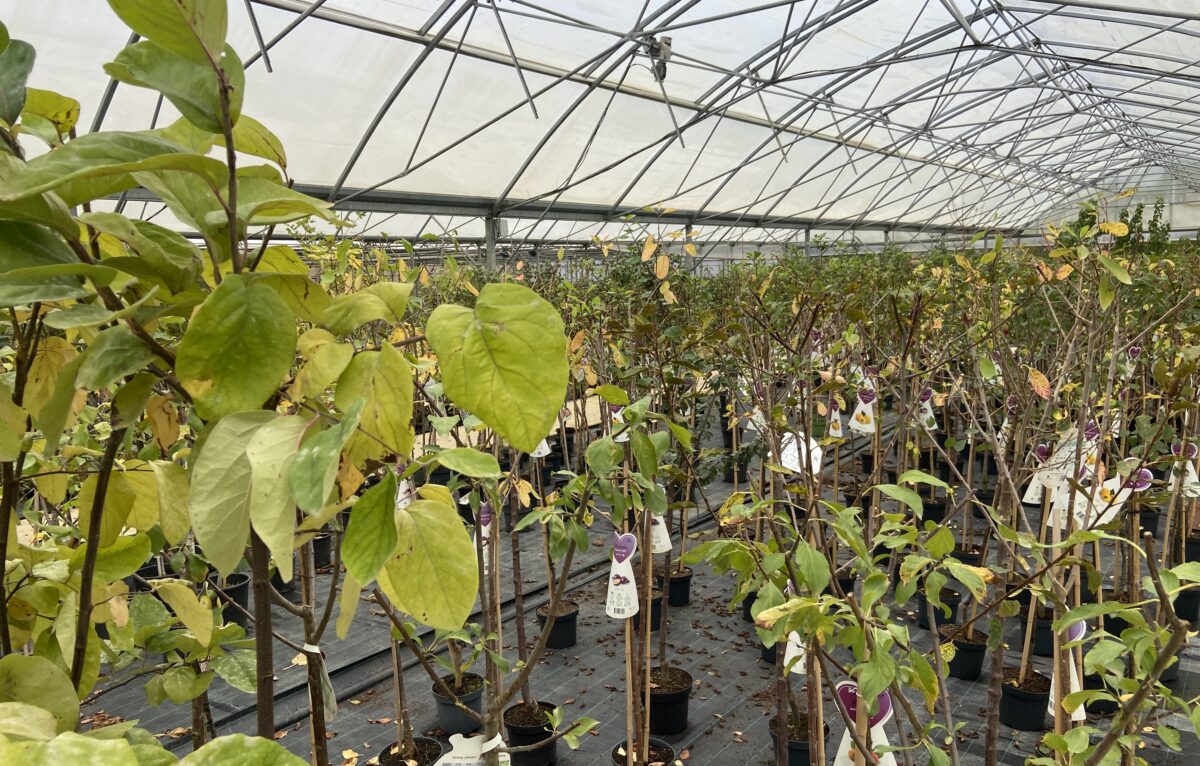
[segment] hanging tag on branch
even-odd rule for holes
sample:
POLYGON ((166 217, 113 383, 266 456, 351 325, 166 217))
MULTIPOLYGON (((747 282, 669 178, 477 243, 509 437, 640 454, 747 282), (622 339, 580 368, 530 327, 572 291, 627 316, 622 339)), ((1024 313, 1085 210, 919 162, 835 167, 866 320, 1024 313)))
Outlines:
POLYGON ((639 610, 638 596, 632 563, 632 557, 637 548, 637 537, 631 533, 614 535, 614 540, 606 603, 606 614, 613 619, 625 619, 636 615, 639 610))
POLYGON ((823 451, 818 442, 810 437, 806 437, 802 431, 798 431, 794 434, 790 433, 784 435, 781 444, 780 458, 783 467, 796 474, 801 475, 808 471, 815 479, 820 474, 823 460, 823 451))
POLYGON ((919 400, 920 402, 917 415, 917 425, 928 431, 934 431, 937 427, 937 422, 932 403, 933 394, 933 390, 927 387, 922 390, 919 400))
POLYGON ((539 443, 532 453, 529 454, 533 458, 538 459, 546 457, 551 454, 551 450, 546 439, 544 437, 539 443))
POLYGON ((622 428, 625 424, 623 416, 624 408, 613 407, 611 411, 613 438, 615 442, 624 443, 629 441, 629 436, 628 429, 622 428))
MULTIPOLYGON (((1070 694, 1082 691, 1082 686, 1075 661, 1075 653, 1073 649, 1065 649, 1067 656, 1067 662, 1068 680, 1067 693, 1063 695, 1064 699, 1070 694)), ((1086 633, 1085 623, 1079 621, 1066 630, 1066 637, 1068 642, 1081 641, 1086 633)), ((1055 716, 1055 688, 1058 674, 1052 671, 1048 707, 1048 711, 1051 716, 1055 716)), ((1081 703, 1074 710, 1069 713, 1071 721, 1082 722, 1086 720, 1085 706, 1081 703)), ((1059 663, 1053 663, 1055 667, 1059 663)))
POLYGON ((1178 487, 1183 497, 1192 498, 1200 497, 1200 479, 1198 479, 1195 464, 1195 460, 1200 449, 1194 443, 1185 445, 1181 442, 1177 442, 1172 445, 1171 451, 1173 456, 1181 460, 1172 465, 1168 483, 1168 489, 1173 491, 1178 487))
POLYGON ((859 388, 857 395, 857 402, 855 411, 849 422, 849 426, 852 431, 865 434, 874 434, 876 430, 876 419, 873 405, 877 397, 876 391, 872 388, 859 388))
POLYGON ((665 516, 660 516, 650 515, 652 546, 652 551, 655 555, 671 551, 673 547, 670 531, 667 525, 665 516))
POLYGON ((483 568, 483 572, 486 577, 490 571, 490 561, 489 548, 491 541, 490 531, 493 520, 493 514, 490 502, 486 501, 480 504, 478 515, 477 534, 481 536, 483 568))
POLYGON ((409 479, 402 479, 397 484, 397 490, 395 504, 396 510, 404 510, 416 499, 417 493, 412 481, 409 479))
POLYGON ((843 427, 841 410, 835 405, 827 416, 826 435, 832 438, 843 438, 843 427))
MULTIPOLYGON (((890 693, 884 690, 876 700, 876 713, 869 718, 869 743, 873 748, 890 746, 884 726, 894 714, 890 693)), ((853 681, 843 681, 836 685, 836 695, 846 710, 852 722, 857 719, 858 687, 853 681)), ((844 734, 831 766, 854 766, 855 760, 851 751, 856 749, 848 729, 844 734)), ((896 761, 893 753, 887 752, 874 757, 872 753, 863 754, 865 762, 877 766, 896 766, 896 761)))
MULTIPOLYGON (((1042 503, 1044 488, 1036 473, 1029 481, 1021 500, 1023 505, 1037 506, 1042 503)), ((1032 454, 1037 465, 1043 465, 1049 458, 1051 453, 1050 446, 1044 442, 1035 447, 1032 454)))

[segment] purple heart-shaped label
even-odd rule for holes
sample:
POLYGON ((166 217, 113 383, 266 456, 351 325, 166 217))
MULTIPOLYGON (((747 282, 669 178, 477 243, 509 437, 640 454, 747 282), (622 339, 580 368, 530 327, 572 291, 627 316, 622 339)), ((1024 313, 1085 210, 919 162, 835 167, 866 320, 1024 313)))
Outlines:
MULTIPOLYGON (((836 685, 836 694, 852 720, 857 718, 858 687, 853 681, 843 681, 836 685)), ((877 711, 869 718, 869 726, 873 727, 889 719, 892 712, 892 704, 890 693, 885 690, 877 698, 877 711)))
POLYGON ((927 402, 932 398, 933 394, 933 390, 930 388, 926 388, 922 390, 920 396, 920 400, 922 403, 927 402))
POLYGON ((1090 441, 1094 441, 1099 437, 1100 431, 1098 426, 1095 421, 1090 420, 1085 428, 1085 438, 1090 441))
POLYGON ((1176 457, 1184 456, 1188 459, 1195 459, 1200 449, 1196 444, 1189 443, 1185 446, 1182 442, 1175 442, 1171 448, 1172 454, 1176 457))
POLYGON ((1130 477, 1129 486, 1135 491, 1144 491, 1150 487, 1154 477, 1152 470, 1145 468, 1141 468, 1130 477))
POLYGON ((1129 357, 1132 359, 1137 359, 1141 355, 1143 348, 1135 345, 1128 348, 1127 352, 1129 357))
POLYGON ((617 534, 614 533, 613 556, 617 562, 624 562, 630 558, 636 550, 637 546, 637 536, 631 533, 617 534))
POLYGON ((1078 622, 1069 627, 1066 633, 1068 641, 1078 641, 1082 639, 1086 632, 1086 626, 1084 622, 1078 622))
POLYGON ((486 526, 491 524, 493 516, 492 509, 490 502, 484 501, 479 508, 479 520, 481 526, 486 526))
POLYGON ((1049 459, 1051 455, 1051 449, 1049 444, 1041 443, 1034 449, 1034 454, 1038 461, 1043 463, 1049 459))
POLYGON ((876 390, 869 388, 860 388, 857 394, 860 401, 865 405, 869 405, 876 399, 876 390))

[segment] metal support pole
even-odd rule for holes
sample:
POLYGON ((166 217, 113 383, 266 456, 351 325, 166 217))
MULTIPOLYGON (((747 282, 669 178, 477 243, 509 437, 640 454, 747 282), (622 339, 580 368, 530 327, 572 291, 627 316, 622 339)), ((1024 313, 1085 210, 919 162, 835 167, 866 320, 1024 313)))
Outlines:
POLYGON ((486 265, 489 270, 496 270, 496 246, 497 220, 494 215, 490 215, 485 218, 485 237, 486 265))
POLYGON ((804 253, 807 258, 812 255, 810 242, 811 236, 811 227, 809 227, 804 229, 804 253))

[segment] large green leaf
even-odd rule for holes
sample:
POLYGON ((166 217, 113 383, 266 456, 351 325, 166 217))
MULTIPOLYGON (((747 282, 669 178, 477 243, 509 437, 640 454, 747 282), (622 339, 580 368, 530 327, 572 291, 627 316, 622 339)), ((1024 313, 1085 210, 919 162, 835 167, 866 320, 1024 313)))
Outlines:
MULTIPOLYGON (((286 223, 311 216, 317 216, 331 222, 337 222, 336 215, 332 212, 330 203, 290 189, 274 179, 251 176, 244 177, 239 174, 238 191, 238 218, 242 226, 286 223)), ((225 220, 227 214, 222 210, 207 213, 207 223, 211 225, 225 220)))
POLYGON ((79 701, 74 688, 66 674, 48 659, 35 655, 10 654, 0 659, 0 702, 22 702, 34 705, 50 712, 56 720, 58 732, 70 731, 76 726, 79 710, 79 701))
MULTIPOLYGON (((276 163, 282 168, 286 168, 287 162, 285 151, 281 141, 267 128, 257 120, 247 115, 242 115, 234 127, 233 134, 234 146, 237 151, 266 159, 276 163)), ((218 145, 224 146, 224 138, 222 134, 215 139, 218 145)))
POLYGON ((22 702, 9 701, 0 703, 0 734, 15 738, 45 741, 52 739, 57 732, 57 720, 50 712, 34 705, 22 702))
POLYGON ((179 55, 201 63, 212 62, 224 47, 227 29, 227 0, 109 0, 109 4, 123 22, 139 35, 179 55))
POLYGON ((120 378, 138 372, 157 359, 154 353, 124 324, 108 328, 97 335, 90 346, 90 350, 77 374, 76 386, 90 390, 104 389, 120 378))
POLYGON ((176 545, 184 539, 191 528, 189 512, 189 488, 187 472, 181 465, 161 459, 150 464, 155 476, 159 509, 159 522, 163 535, 169 544, 176 545))
POLYGON ((44 119, 51 125, 58 136, 63 137, 68 135, 77 123, 80 113, 80 103, 75 99, 52 91, 33 88, 26 88, 26 99, 22 113, 23 122, 32 115, 44 119))
POLYGON ((145 277, 161 285, 173 293, 181 292, 191 287, 200 270, 201 256, 199 249, 180 234, 148 221, 134 221, 116 213, 95 212, 80 215, 79 220, 99 231, 117 238, 130 246, 144 264, 145 268, 131 270, 135 275, 145 277))
POLYGON ((309 267, 299 258, 291 247, 277 245, 267 247, 258 263, 253 276, 254 281, 263 283, 275 290, 301 321, 317 325, 330 303, 330 298, 325 289, 311 278, 309 267))
POLYGON ((379 571, 395 552, 398 539, 396 520, 396 503, 397 485, 394 473, 388 470, 383 480, 365 492, 352 508, 342 548, 342 557, 348 571, 361 585, 367 585, 374 581, 379 571))
POLYGON ((496 459, 493 455, 470 448, 453 448, 440 451, 435 455, 438 462, 446 468, 456 473, 466 476, 480 478, 498 478, 504 476, 496 459))
MULTIPOLYGON (((78 262, 73 252, 62 239, 44 227, 32 223, 12 221, 0 221, 0 274, 40 266, 74 264, 78 262)), ((79 280, 72 277, 63 277, 60 282, 71 284, 78 284, 79 280)))
MULTIPOLYGON (((161 92, 179 111, 188 120, 202 130, 214 133, 223 132, 223 124, 220 77, 209 62, 200 63, 170 51, 147 39, 122 49, 113 62, 105 65, 104 70, 116 80, 161 92)), ((232 48, 226 47, 220 61, 220 65, 230 83, 230 108, 232 122, 237 123, 245 88, 242 65, 232 48)))
POLYGON ((178 766, 307 766, 305 761, 290 753, 277 743, 272 740, 240 734, 233 734, 217 738, 180 760, 178 766))
MULTIPOLYGON (((127 577, 139 569, 150 558, 151 548, 149 536, 143 534, 119 536, 112 545, 103 546, 98 550, 95 562, 94 582, 107 584, 127 577)), ((73 570, 81 570, 83 566, 87 547, 91 543, 85 543, 73 551, 70 560, 70 564, 73 570)))
POLYGON ((413 287, 412 283, 380 282, 353 293, 335 298, 326 310, 321 322, 333 332, 339 334, 348 334, 370 321, 382 320, 393 326, 400 323, 413 287))
POLYGON ((277 564, 279 573, 284 581, 291 581, 296 505, 288 485, 289 471, 300 447, 304 434, 312 423, 309 419, 293 415, 279 418, 259 429, 250 440, 246 450, 252 473, 250 512, 251 526, 270 550, 277 564))
POLYGON ((351 438, 346 448, 347 457, 358 466, 370 459, 378 459, 394 454, 406 457, 411 453, 414 436, 411 420, 413 403, 413 386, 411 369, 403 355, 391 345, 385 344, 380 351, 361 353, 355 356, 340 377, 335 392, 335 404, 344 411, 358 401, 363 407, 358 430, 351 438))
POLYGON ((295 319, 286 304, 270 287, 252 284, 240 275, 228 275, 197 311, 179 345, 176 368, 180 381, 192 396, 199 414, 206 419, 216 419, 234 412, 260 407, 275 391, 291 368, 296 341, 295 319))
POLYGON ((277 417, 276 413, 262 410, 231 414, 215 424, 204 442, 194 466, 190 485, 189 504, 196 537, 206 556, 223 575, 231 574, 235 569, 247 544, 250 528, 249 502, 251 497, 252 469, 245 450, 256 430, 277 417))
POLYGON ((438 358, 446 394, 457 404, 477 416, 520 451, 531 452, 550 431, 565 398, 568 368, 563 322, 554 307, 528 288, 508 282, 485 285, 478 298, 474 310, 448 304, 438 306, 428 320, 426 334, 438 358))
MULTIPOLYGON (((47 225, 65 237, 79 238, 79 227, 72 218, 67 207, 59 197, 52 192, 30 196, 20 200, 0 202, 0 220, 13 220, 47 225)), ((4 178, 13 173, 21 172, 24 163, 11 155, 0 154, 0 178, 4 178)))
POLYGON ((21 761, 22 766, 63 766, 67 764, 87 764, 87 766, 145 766, 139 762, 133 746, 125 739, 103 739, 65 731, 48 743, 41 745, 35 753, 31 752, 27 760, 21 761))
POLYGON ((311 437, 303 443, 287 473, 289 487, 297 505, 308 514, 315 514, 321 510, 332 491, 338 468, 342 449, 357 426, 362 408, 362 402, 356 402, 345 410, 341 422, 311 437))
POLYGON ((111 193, 113 189, 130 188, 136 184, 127 174, 140 171, 177 170, 197 174, 212 186, 219 187, 228 173, 221 162, 190 152, 167 140, 148 133, 109 131, 86 134, 52 151, 32 159, 17 172, 7 173, 0 181, 0 201, 15 200, 61 187, 69 182, 93 179, 111 179, 115 187, 109 186, 99 189, 87 186, 70 194, 63 192, 63 202, 71 206, 111 193))
POLYGON ((21 40, 11 40, 0 54, 0 119, 10 125, 15 124, 23 109, 26 97, 26 82, 31 72, 36 55, 33 46, 21 40))
POLYGON ((461 628, 472 610, 478 594, 478 573, 474 546, 454 506, 432 500, 417 500, 396 513, 398 542, 396 554, 379 574, 379 583, 382 590, 397 607, 424 624, 437 629, 456 630, 461 628))
POLYGON ((254 651, 246 650, 232 650, 212 657, 209 662, 210 667, 222 678, 233 687, 247 693, 254 693, 257 687, 256 666, 256 656, 254 651))
POLYGON ((212 611, 200 603, 192 588, 182 580, 172 578, 153 581, 154 591, 175 613, 200 644, 208 646, 212 639, 214 620, 212 611))

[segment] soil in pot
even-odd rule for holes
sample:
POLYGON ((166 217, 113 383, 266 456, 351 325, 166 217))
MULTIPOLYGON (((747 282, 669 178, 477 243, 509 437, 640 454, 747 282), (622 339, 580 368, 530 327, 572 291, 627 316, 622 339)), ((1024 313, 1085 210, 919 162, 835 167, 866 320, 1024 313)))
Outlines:
MULTIPOLYGON (((676 757, 675 750, 663 740, 651 738, 649 748, 649 756, 646 763, 655 763, 672 764, 676 757)), ((614 746, 611 752, 611 759, 614 766, 626 766, 626 742, 621 742, 614 746)))
MULTIPOLYGON (((693 574, 692 568, 685 567, 682 572, 672 566, 671 577, 668 590, 668 604, 673 607, 681 607, 690 604, 690 585, 693 574)), ((662 570, 658 569, 655 574, 660 588, 664 580, 662 570)))
MULTIPOLYGON (((809 719, 802 713, 799 719, 789 715, 787 726, 787 762, 788 766, 808 766, 810 762, 809 719)), ((768 727, 773 746, 777 739, 776 727, 776 719, 773 714, 768 727)), ((824 727, 825 736, 828 736, 829 727, 826 723, 824 727)))
MULTIPOLYGON (((578 606, 575 602, 564 600, 558 604, 554 618, 554 624, 549 635, 546 646, 552 649, 565 649, 575 646, 577 639, 577 628, 578 606)), ((544 626, 549 616, 549 604, 545 604, 536 610, 536 615, 539 627, 544 626)))
POLYGON ((406 759, 394 743, 387 746, 378 754, 378 761, 381 766, 407 766, 414 762, 419 766, 431 766, 443 755, 443 747, 437 740, 426 737, 414 737, 415 752, 406 759))
MULTIPOLYGON (((504 711, 504 721, 508 734, 508 745, 516 747, 535 745, 551 737, 552 733, 546 714, 553 711, 555 706, 549 703, 539 701, 529 706, 520 702, 504 711)), ((557 740, 553 740, 541 747, 531 751, 511 753, 512 766, 549 766, 557 761, 557 740)))
MULTIPOLYGON (((437 707, 438 726, 447 734, 465 734, 476 730, 480 726, 477 722, 458 708, 450 698, 443 696, 435 684, 433 691, 437 707)), ((459 701, 472 710, 481 713, 483 704, 484 679, 476 673, 465 673, 462 677, 461 688, 455 689, 453 675, 442 676, 442 681, 453 690, 459 701)))
MULTIPOLYGON (((956 622, 958 609, 962 596, 959 592, 947 587, 943 587, 940 594, 941 602, 950 609, 950 614, 946 615, 942 608, 937 606, 933 607, 935 621, 938 627, 956 622)), ((923 589, 918 596, 918 608, 917 612, 918 626, 925 629, 929 629, 927 600, 923 589)))
POLYGON ((1017 683, 1020 673, 1019 667, 1009 666, 1003 670, 999 716, 1001 723, 1016 729, 1026 731, 1039 731, 1044 729, 1050 690, 1050 678, 1031 669, 1027 672, 1024 683, 1018 686, 1017 683))
MULTIPOLYGON (((969 636, 965 630, 956 634, 952 641, 955 647, 955 655, 948 665, 948 672, 951 677, 967 680, 976 680, 981 676, 987 648, 987 635, 977 630, 973 631, 969 636)), ((943 640, 960 629, 958 624, 939 625, 939 634, 943 640)))
POLYGON ((693 684, 693 677, 680 667, 651 667, 650 676, 650 693, 649 724, 651 733, 661 735, 673 735, 684 731, 688 725, 688 706, 693 684))

